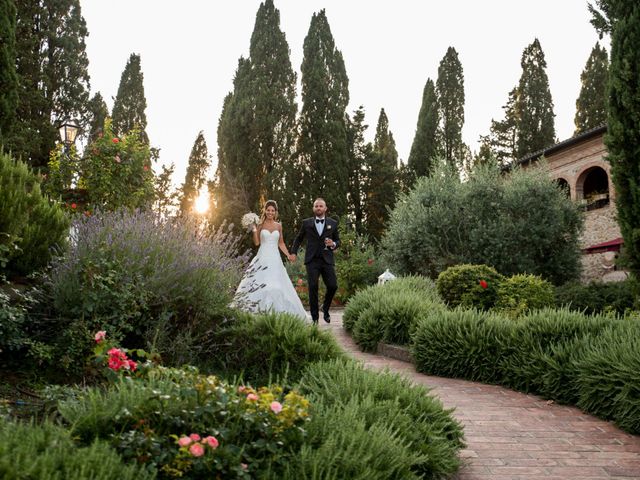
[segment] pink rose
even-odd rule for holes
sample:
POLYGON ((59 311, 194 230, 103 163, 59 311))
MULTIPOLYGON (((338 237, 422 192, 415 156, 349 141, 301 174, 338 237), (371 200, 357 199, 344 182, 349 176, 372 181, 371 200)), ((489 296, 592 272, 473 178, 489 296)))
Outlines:
POLYGON ((137 365, 137 364, 135 361, 131 360, 127 360, 128 368, 128 369, 132 371, 136 371, 137 365))
POLYGON ((105 339, 106 335, 106 331, 99 331, 95 334, 94 338, 96 343, 99 343, 105 339))
POLYGON ((281 403, 276 401, 273 401, 270 405, 271 410, 276 414, 280 413, 282 411, 282 407, 283 408, 281 403))
POLYGON ((243 393, 246 389, 246 386, 239 386, 237 390, 239 393, 243 393))
POLYGON ((256 394, 252 393, 251 393, 247 395, 247 400, 251 401, 255 401, 258 400, 258 396, 256 394))
POLYGON ((205 443, 214 449, 218 447, 219 445, 219 443, 217 439, 213 436, 208 436, 203 439, 203 443, 205 443))
POLYGON ((241 468, 246 471, 248 469, 248 465, 244 463, 241 463, 241 468))
POLYGON ((195 443, 188 448, 190 452, 193 456, 198 457, 202 456, 204 453, 204 449, 202 445, 198 443, 195 443))
POLYGON ((191 439, 185 435, 178 440, 178 444, 182 447, 185 447, 192 443, 191 439))
POLYGON ((189 436, 192 441, 197 442, 201 440, 201 438, 198 434, 194 433, 193 433, 189 436))

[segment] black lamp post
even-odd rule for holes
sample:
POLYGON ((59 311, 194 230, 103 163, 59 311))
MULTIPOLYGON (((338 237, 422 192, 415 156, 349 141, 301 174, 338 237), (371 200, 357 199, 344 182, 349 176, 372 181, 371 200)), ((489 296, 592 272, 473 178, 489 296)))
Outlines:
POLYGON ((75 142, 79 129, 79 127, 70 121, 65 121, 59 128, 60 135, 61 139, 65 146, 68 150, 75 142))

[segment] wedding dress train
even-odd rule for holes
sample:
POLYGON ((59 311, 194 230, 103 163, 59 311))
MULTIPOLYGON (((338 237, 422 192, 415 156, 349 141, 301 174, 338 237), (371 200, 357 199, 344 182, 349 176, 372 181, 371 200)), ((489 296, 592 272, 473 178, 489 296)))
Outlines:
POLYGON ((287 312, 306 320, 307 314, 294 288, 281 259, 278 248, 281 233, 277 230, 270 232, 263 228, 260 233, 260 246, 237 290, 234 299, 234 304, 240 308, 253 312, 287 312))

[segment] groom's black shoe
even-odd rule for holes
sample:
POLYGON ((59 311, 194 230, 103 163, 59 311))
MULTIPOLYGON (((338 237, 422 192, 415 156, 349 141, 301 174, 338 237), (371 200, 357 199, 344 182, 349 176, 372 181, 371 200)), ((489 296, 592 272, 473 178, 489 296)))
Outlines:
POLYGON ((323 311, 323 316, 324 320, 326 323, 330 323, 331 319, 328 311, 324 312, 323 311))
POLYGON ((312 323, 313 325, 317 325, 318 323, 318 318, 312 318, 312 323))

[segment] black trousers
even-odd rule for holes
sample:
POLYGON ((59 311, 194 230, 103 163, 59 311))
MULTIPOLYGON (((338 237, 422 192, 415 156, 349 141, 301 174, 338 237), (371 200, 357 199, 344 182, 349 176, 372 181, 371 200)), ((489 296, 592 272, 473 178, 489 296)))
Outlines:
POLYGON ((321 258, 313 258, 306 266, 309 291, 309 296, 310 312, 313 320, 319 319, 318 302, 319 278, 321 275, 326 288, 326 293, 322 307, 323 312, 328 312, 337 289, 337 280, 334 265, 329 264, 321 258))

